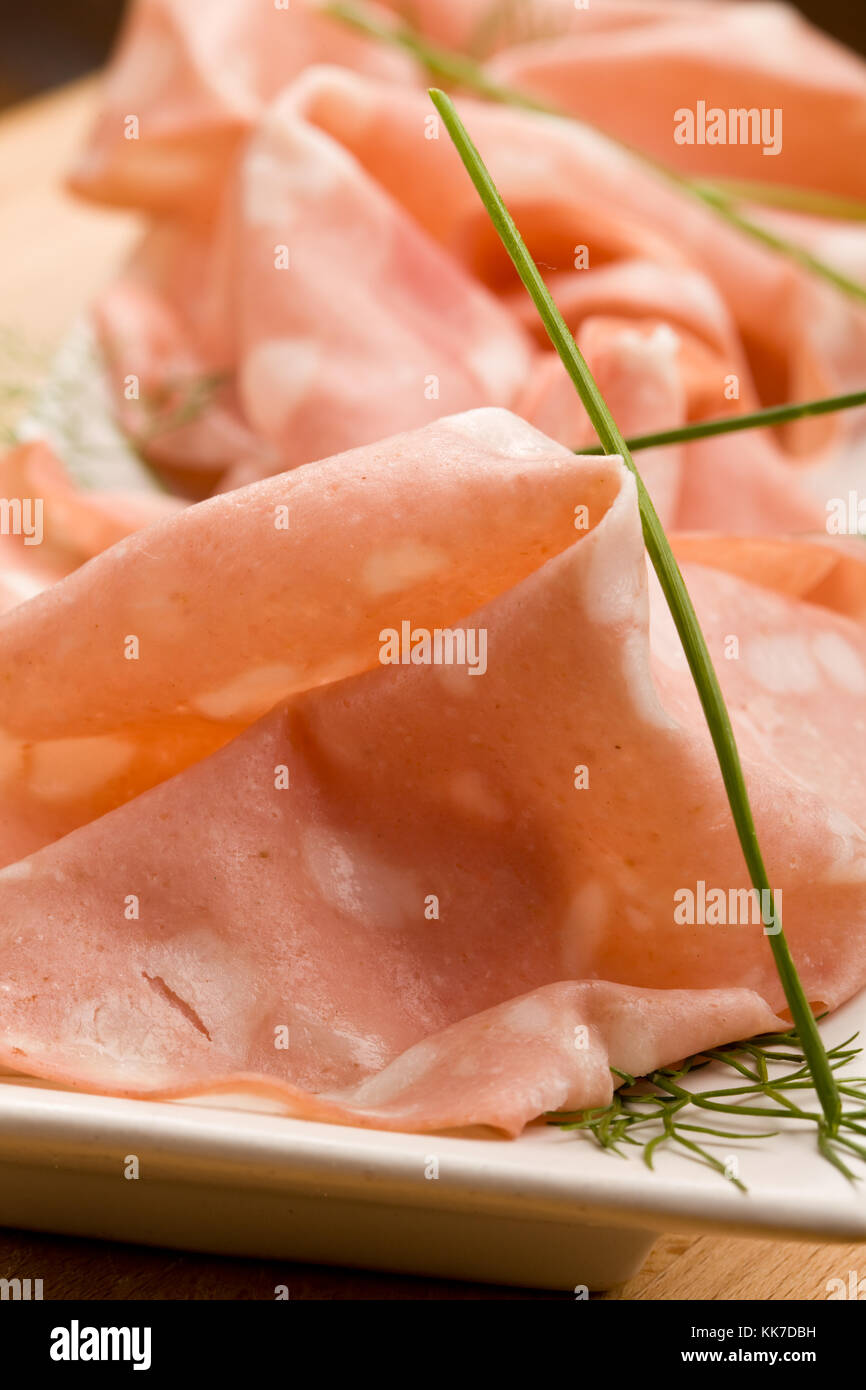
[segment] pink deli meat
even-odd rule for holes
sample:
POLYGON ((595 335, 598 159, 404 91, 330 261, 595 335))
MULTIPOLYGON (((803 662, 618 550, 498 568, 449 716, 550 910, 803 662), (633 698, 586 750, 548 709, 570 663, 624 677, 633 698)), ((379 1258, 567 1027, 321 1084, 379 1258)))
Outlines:
MULTIPOLYGON (((122 423, 155 462, 195 495, 232 486, 473 404, 508 404, 572 447, 587 437, 588 422, 557 359, 539 331, 449 141, 423 137, 430 107, 426 93, 320 67, 294 81, 260 119, 223 189, 219 213, 208 229, 188 220, 157 226, 126 274, 97 307, 97 322, 114 376, 122 423), (180 429, 176 426, 178 382, 186 380, 195 408, 180 429), (139 402, 126 402, 121 388, 132 372, 148 385, 139 402), (219 382, 201 395, 200 382, 219 382)), ((590 130, 466 100, 464 114, 580 342, 609 343, 613 355, 627 358, 629 338, 666 331, 674 400, 663 418, 653 361, 631 361, 631 416, 637 433, 756 406, 787 388, 802 397, 859 386, 866 357, 866 317, 831 290, 749 241, 590 130), (572 268, 582 244, 589 262, 572 268)), ((813 529, 819 522, 835 459, 862 426, 841 416, 762 440, 742 467, 735 451, 702 441, 659 458, 667 478, 658 502, 666 523, 700 528, 813 529)))
POLYGON ((0 493, 10 510, 10 524, 0 536, 0 613, 51 586, 82 563, 125 536, 181 509, 180 501, 161 493, 86 492, 77 486, 48 445, 40 439, 13 447, 0 461, 0 493))
MULTIPOLYGON (((110 73, 103 110, 72 182, 81 193, 151 213, 145 244, 97 304, 96 318, 122 426, 180 493, 200 498, 473 406, 506 405, 572 448, 586 441, 588 424, 424 91, 426 77, 403 53, 325 17, 311 0, 277 11, 236 0, 208 0, 206 24, 197 1, 137 0, 110 73), (131 374, 142 380, 141 399, 130 403, 123 387, 131 374)), ((865 66, 781 5, 635 3, 600 0, 584 11, 563 0, 504 7, 480 0, 413 6, 413 21, 436 40, 491 60, 491 73, 569 109, 577 123, 461 97, 460 109, 594 370, 596 352, 614 393, 627 398, 634 432, 862 387, 866 365, 866 313, 853 300, 739 231, 602 133, 607 132, 685 172, 737 176, 857 197, 863 192, 857 141, 866 115, 865 66), (730 109, 780 109, 784 118, 782 147, 770 158, 755 144, 676 143, 673 114, 704 100, 730 109), (634 335, 657 346, 634 352, 634 335)), ((844 493, 864 439, 864 413, 854 412, 803 421, 757 440, 699 442, 659 453, 648 470, 664 523, 686 529, 782 533, 820 528, 828 503, 844 493)), ((748 213, 858 281, 866 274, 866 237, 861 224, 750 209, 748 213)), ((396 2, 374 14, 398 23, 396 2)))
MULTIPOLYGON (((547 1109, 605 1104, 613 1066, 635 1073, 776 1025, 785 1002, 761 921, 677 920, 678 894, 749 887, 711 743, 673 627, 646 567, 634 482, 618 459, 580 458, 503 410, 467 413, 195 506, 128 538, 0 621, 2 665, 29 678, 2 686, 3 767, 8 805, 23 807, 28 836, 44 847, 21 859, 11 824, 0 891, 3 974, 0 1061, 18 1070, 109 1093, 148 1095, 246 1089, 277 1097, 289 1113, 418 1131, 482 1123, 512 1134, 547 1109), (444 630, 464 633, 466 661, 426 661, 444 630)), ((866 771, 852 752, 863 731, 866 637, 851 608, 866 572, 851 552, 816 543, 827 564, 807 566, 808 541, 796 541, 801 597, 772 560, 744 580, 737 548, 716 540, 706 553, 694 539, 685 572, 732 711, 766 860, 809 1000, 834 1008, 866 982, 866 771)))

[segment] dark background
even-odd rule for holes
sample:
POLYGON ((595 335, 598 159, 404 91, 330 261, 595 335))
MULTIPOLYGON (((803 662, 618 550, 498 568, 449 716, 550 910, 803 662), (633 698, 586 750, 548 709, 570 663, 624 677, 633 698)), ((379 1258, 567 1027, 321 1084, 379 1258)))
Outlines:
MULTIPOLYGON (((7 0, 6 13, 0 24, 0 106, 6 106, 77 77, 101 65, 108 53, 123 9, 123 0, 25 0, 7 0)), ((861 53, 866 52, 866 0, 798 0, 797 8, 821 27, 861 53)))

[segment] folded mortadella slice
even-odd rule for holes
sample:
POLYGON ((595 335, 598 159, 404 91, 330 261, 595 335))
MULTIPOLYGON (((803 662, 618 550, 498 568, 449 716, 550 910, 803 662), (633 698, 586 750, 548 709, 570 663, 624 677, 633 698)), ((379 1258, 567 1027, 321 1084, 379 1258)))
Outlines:
POLYGON ((213 322, 206 322, 198 333, 172 305, 164 290, 148 283, 137 265, 108 288, 93 309, 93 320, 113 393, 116 417, 124 433, 153 467, 166 477, 174 490, 197 499, 210 494, 228 470, 237 467, 240 460, 256 461, 257 472, 264 475, 281 470, 277 452, 251 430, 241 413, 231 367, 214 350, 213 322))
POLYGON ((241 168, 236 243, 239 247, 238 392, 245 416, 257 433, 274 445, 285 468, 479 405, 511 405, 528 371, 532 355, 528 335, 489 291, 479 284, 389 197, 345 148, 306 121, 302 112, 304 82, 299 82, 271 107, 247 147, 241 168))
MULTIPOLYGON (((689 398, 689 418, 717 416, 766 404, 856 390, 862 385, 866 346, 866 313, 856 303, 745 235, 590 127, 529 112, 466 99, 460 110, 509 208, 575 333, 589 316, 629 316, 648 325, 664 321, 681 337, 681 373, 689 398)), ((321 68, 307 73, 298 85, 297 103, 307 119, 352 152, 364 169, 483 284, 496 291, 535 335, 540 331, 500 242, 448 139, 417 140, 427 110, 425 93, 391 86, 343 70, 321 68)), ((862 448, 863 420, 857 411, 798 423, 782 436, 765 438, 743 468, 737 468, 737 446, 698 448, 686 472, 698 479, 677 526, 733 529, 745 522, 751 531, 815 527, 813 499, 824 475, 835 477, 835 456, 862 448), (810 463, 816 472, 807 489, 805 474, 810 463), (700 496, 705 476, 711 496, 700 496)), ((512 406, 525 414, 521 397, 512 406)))
MULTIPOLYGON (((154 610, 150 640, 169 632, 156 667, 111 668, 111 640, 101 649, 83 590, 67 580, 60 649, 47 612, 31 643, 48 668, 69 669, 70 646, 91 651, 101 698, 90 728, 113 709, 159 710, 205 698, 219 666, 207 612, 224 614, 224 643, 243 671, 262 659, 264 628, 280 629, 295 692, 208 757, 0 873, 0 1061, 26 1072, 112 1093, 147 1094, 246 1089, 280 1097, 291 1113, 417 1130, 483 1123, 511 1133, 550 1107, 604 1104, 610 1093, 609 1064, 634 1072, 775 1024, 785 1002, 760 914, 756 915, 710 737, 671 620, 647 571, 634 480, 618 459, 578 459, 505 412, 479 411, 286 479, 299 490, 280 576, 284 600, 266 603, 250 638, 236 632, 251 554, 264 568, 274 480, 189 511, 92 564, 124 572, 105 608, 109 631, 133 591, 154 610), (189 563, 168 597, 158 583, 171 534, 175 570, 186 546, 189 563), (731 915, 705 912, 706 890, 720 891, 731 915), (529 516, 520 542, 506 540, 520 515, 529 516)), ((866 982, 866 770, 850 753, 866 692, 866 634, 851 618, 723 571, 717 551, 686 573, 732 712, 766 861, 810 1002, 833 1008, 866 982)), ((238 717, 236 698, 224 689, 210 712, 238 717)), ((52 714, 44 699, 32 719, 46 729, 52 714)))
POLYGON ((47 442, 37 438, 12 448, 0 460, 0 490, 5 511, 0 547, 0 613, 31 598, 125 536, 181 510, 181 502, 160 492, 121 493, 86 491, 77 487, 47 442))
POLYGON ((504 48, 490 66, 495 76, 577 115, 683 172, 784 184, 862 198, 866 187, 861 166, 848 155, 858 142, 866 112, 866 66, 861 58, 811 24, 791 4, 683 3, 620 4, 620 0, 595 0, 587 7, 575 7, 566 0, 530 0, 529 13, 561 20, 546 39, 504 48), (724 140, 710 133, 700 111, 756 111, 763 124, 759 134, 724 128, 724 140), (691 130, 674 114, 690 109, 696 121, 691 130), (833 129, 832 149, 820 132, 833 129))
POLYGON ((866 543, 858 536, 830 537, 826 535, 784 537, 736 535, 692 534, 682 532, 671 538, 678 561, 694 561, 735 574, 748 581, 838 612, 862 623, 866 622, 866 543))
POLYGON ((513 404, 535 353, 528 333, 496 297, 435 243, 341 145, 303 118, 304 80, 294 83, 262 116, 239 161, 211 235, 204 238, 185 226, 155 235, 95 310, 101 340, 111 368, 120 418, 153 462, 195 495, 218 488, 222 491, 474 406, 513 404), (123 386, 132 374, 141 384, 136 400, 125 400, 123 386))
POLYGON ((0 665, 27 678, 0 683, 0 749, 4 791, 0 805, 0 862, 12 860, 104 812, 217 748, 279 701, 299 689, 347 676, 376 663, 375 635, 410 611, 418 621, 456 621, 573 540, 576 505, 588 505, 587 525, 595 525, 616 486, 604 459, 576 461, 570 453, 513 416, 492 411, 480 439, 460 417, 282 475, 187 509, 125 540, 0 621, 0 665))
MULTIPOLYGON (((726 527, 748 533, 816 531, 827 517, 819 502, 792 481, 792 472, 781 451, 761 429, 735 436, 718 436, 677 445, 640 449, 639 468, 664 526, 712 532, 726 527)), ((575 338, 612 413, 627 438, 682 427, 696 416, 729 414, 719 406, 702 409, 719 396, 730 364, 684 329, 642 318, 634 324, 625 319, 591 317, 582 321, 575 338)), ((557 355, 552 352, 540 355, 519 401, 521 414, 557 439, 568 440, 578 449, 595 442, 596 434, 557 355)))
MULTIPOLYGON (((686 422, 688 408, 681 364, 682 340, 667 324, 654 326, 641 322, 637 327, 626 319, 591 317, 582 322, 575 339, 602 394, 625 437, 651 431, 674 428, 686 422)), ((571 443, 576 449, 597 443, 597 435, 556 352, 541 353, 519 401, 521 414, 553 437, 571 443)), ((641 451, 640 470, 664 526, 675 524, 682 487, 682 447, 672 446, 641 451)))
POLYGON ((313 62, 341 63, 393 80, 411 80, 415 66, 405 57, 318 13, 317 0, 291 0, 291 4, 248 4, 246 0, 133 0, 106 78, 102 106, 87 147, 70 179, 76 192, 101 201, 140 208, 152 213, 200 216, 213 210, 226 172, 258 114, 286 83, 313 62))
MULTIPOLYGON (((208 218, 160 218, 122 278, 95 310, 124 428, 182 492, 199 498, 472 406, 505 405, 572 446, 583 442, 585 423, 564 371, 554 362, 511 265, 422 88, 321 64, 305 69, 251 119, 235 158, 226 161, 208 218), (140 380, 140 398, 127 400, 125 382, 140 380)), ((578 337, 598 320, 629 320, 640 333, 669 327, 677 334, 676 384, 688 420, 752 409, 761 404, 857 389, 866 359, 866 315, 833 289, 746 237, 619 146, 584 125, 466 99, 460 108, 569 324, 578 337)), ((697 446, 677 461, 664 460, 660 508, 676 527, 813 530, 823 479, 858 447, 863 420, 845 413, 801 423, 738 454, 736 444, 697 446), (680 470, 688 484, 681 497, 673 476, 680 470)), ((610 389, 625 400, 635 433, 680 423, 678 411, 663 419, 664 393, 652 395, 650 366, 637 393, 628 393, 635 376, 624 356, 625 370, 610 389)))
MULTIPOLYGON (((315 0, 299 0, 288 9, 219 0, 204 13, 203 0, 138 0, 111 72, 107 103, 75 185, 87 193, 156 212, 145 245, 96 310, 123 426, 182 494, 198 498, 459 410, 494 403, 529 415, 550 433, 580 416, 494 230, 432 108, 418 70, 403 54, 319 13, 315 0), (129 376, 140 376, 143 395, 133 403, 124 394, 129 376), (178 411, 180 386, 195 409, 178 411)), ((426 0, 412 9, 412 21, 438 40, 495 60, 493 71, 565 102, 600 127, 466 97, 460 110, 575 334, 595 318, 629 318, 646 331, 669 325, 680 338, 678 365, 688 420, 859 389, 866 360, 866 314, 851 298, 732 226, 649 163, 600 132, 607 128, 669 161, 698 161, 707 174, 756 172, 767 181, 857 192, 856 141, 866 107, 863 63, 814 31, 785 7, 601 0, 585 11, 564 0, 539 0, 520 6, 426 0), (782 149, 767 158, 756 143, 676 145, 673 136, 675 102, 728 104, 738 119, 766 110, 784 118, 782 149), (831 125, 839 136, 829 154, 820 132, 831 125)), ((673 504, 677 468, 689 483, 668 519, 684 528, 810 530, 818 507, 850 485, 863 447, 864 414, 844 413, 799 421, 750 448, 696 446, 665 471, 660 505, 673 504)), ((866 237, 855 224, 751 208, 752 215, 858 280, 866 263, 866 237)), ((380 17, 398 24, 403 11, 394 0, 380 17)))

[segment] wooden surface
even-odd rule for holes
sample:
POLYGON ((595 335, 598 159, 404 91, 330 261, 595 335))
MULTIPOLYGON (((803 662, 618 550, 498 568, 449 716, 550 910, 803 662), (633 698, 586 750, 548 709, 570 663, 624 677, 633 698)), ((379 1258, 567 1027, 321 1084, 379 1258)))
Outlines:
MULTIPOLYGON (((56 345, 78 311, 121 261, 139 233, 135 218, 78 204, 64 193, 60 182, 87 130, 96 97, 93 82, 85 82, 0 116, 0 327, 42 352, 56 345)), ((247 1261, 0 1230, 0 1277, 42 1277, 46 1298, 129 1299, 272 1299, 275 1285, 288 1284, 292 1299, 422 1299, 555 1298, 559 1295, 263 1261, 247 1261)), ((626 1286, 606 1297, 647 1300, 824 1299, 828 1278, 846 1278, 850 1269, 866 1274, 866 1246, 801 1245, 710 1237, 664 1236, 656 1244, 641 1273, 626 1286)))
POLYGON ((94 111, 95 83, 86 80, 49 97, 8 111, 0 117, 0 323, 22 332, 35 347, 56 345, 73 317, 111 273, 137 237, 137 219, 122 213, 105 212, 66 195, 61 182, 86 134, 94 111))
MULTIPOLYGON (((45 1299, 125 1300, 130 1299, 273 1300, 276 1286, 287 1285, 291 1300, 573 1300, 573 1293, 527 1290, 261 1260, 246 1260, 0 1230, 0 1277, 43 1278, 45 1299)), ((866 1251, 863 1246, 798 1245, 735 1239, 670 1235, 659 1238, 640 1274, 624 1287, 599 1297, 622 1300, 685 1300, 697 1301, 827 1299, 827 1280, 840 1277, 847 1284, 850 1270, 866 1276, 866 1251)))

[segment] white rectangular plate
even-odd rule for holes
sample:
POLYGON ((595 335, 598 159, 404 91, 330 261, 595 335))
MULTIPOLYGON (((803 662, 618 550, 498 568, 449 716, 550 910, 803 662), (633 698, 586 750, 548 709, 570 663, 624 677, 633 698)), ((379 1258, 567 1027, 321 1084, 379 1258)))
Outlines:
MULTIPOLYGON (((722 1230, 747 1234, 846 1241, 866 1239, 866 1200, 816 1152, 814 1134, 787 1131, 774 1140, 717 1143, 715 1154, 737 1156, 746 1196, 715 1173, 677 1154, 661 1152, 651 1173, 635 1150, 626 1160, 602 1151, 587 1139, 538 1124, 513 1143, 490 1136, 414 1136, 328 1126, 261 1112, 242 1100, 222 1105, 148 1103, 79 1094, 26 1080, 0 1078, 0 1224, 237 1254, 281 1257, 538 1287, 602 1289, 627 1280, 639 1267, 657 1234, 665 1230, 722 1230), (124 1178, 128 1155, 139 1158, 139 1179, 124 1178)), ((27 430, 50 435, 83 486, 154 487, 113 427, 92 334, 84 322, 70 335, 27 430), (85 401, 70 430, 69 400, 85 401)), ((866 1040, 866 992, 823 1026, 832 1043, 860 1029, 866 1040)))
MULTIPOLYGON (((122 1100, 49 1088, 36 1081, 8 1077, 0 1081, 0 1224, 218 1252, 389 1269, 439 1276, 562 1289, 609 1287, 634 1275, 660 1230, 707 1231, 846 1242, 866 1239, 866 1199, 816 1152, 814 1134, 790 1127, 773 1140, 718 1141, 714 1152, 725 1160, 736 1155, 746 1196, 717 1174, 676 1153, 661 1152, 651 1173, 636 1151, 622 1160, 584 1138, 542 1125, 533 1126, 516 1142, 484 1134, 428 1136, 395 1134, 288 1119, 240 1101, 165 1103, 122 1100), (131 1157, 137 1158, 139 1178, 127 1178, 131 1157)), ((822 1026, 831 1044, 866 1026, 865 993, 822 1026)), ((762 1122, 741 1120, 738 1127, 760 1127, 762 1122)))

